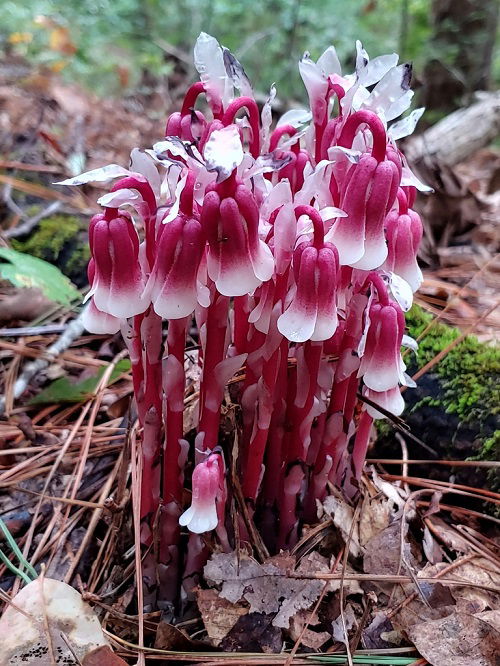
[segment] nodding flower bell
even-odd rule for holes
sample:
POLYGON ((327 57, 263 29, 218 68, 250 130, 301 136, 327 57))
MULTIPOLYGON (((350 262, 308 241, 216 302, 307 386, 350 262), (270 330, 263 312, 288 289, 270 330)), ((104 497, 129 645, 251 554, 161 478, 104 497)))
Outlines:
POLYGON ((232 175, 231 181, 226 181, 209 189, 205 195, 201 216, 201 223, 208 242, 207 267, 209 277, 215 282, 217 290, 224 296, 242 296, 252 291, 272 277, 274 270, 274 261, 270 248, 258 237, 259 209, 250 190, 242 184, 238 184, 232 175))
POLYGON ((400 351, 404 332, 405 322, 404 315, 400 307, 394 301, 389 301, 387 294, 383 294, 379 291, 379 301, 372 304, 367 315, 369 319, 369 324, 366 336, 366 342, 357 377, 363 376, 364 385, 373 391, 382 392, 395 388, 403 378, 405 366, 402 360, 400 351))
POLYGON ((310 206, 302 205, 295 208, 296 216, 308 215, 314 224, 314 239, 300 244, 296 249, 293 256, 293 267, 296 284, 296 293, 285 311, 279 318, 277 324, 279 331, 289 340, 295 342, 303 342, 307 340, 322 341, 329 339, 335 332, 337 325, 336 293, 339 267, 337 249, 331 244, 324 241, 323 221, 318 211, 310 206))
POLYGON ((364 153, 357 164, 352 165, 344 181, 339 206, 348 216, 339 219, 332 231, 331 238, 338 248, 341 265, 346 264, 364 270, 371 270, 379 267, 387 258, 387 249, 384 232, 384 219, 395 201, 401 173, 401 167, 391 151, 386 158, 386 134, 382 121, 372 112, 364 110, 352 114, 343 126, 338 145, 351 149, 358 127, 367 124, 372 134, 372 146, 371 153, 364 153))
POLYGON ((406 280, 414 292, 420 287, 423 277, 417 262, 417 255, 423 231, 421 219, 417 212, 409 209, 405 193, 400 188, 398 195, 399 211, 391 211, 385 221, 388 250, 388 255, 383 268, 396 274, 406 280))
POLYGON ((89 293, 93 298, 96 308, 100 311, 121 319, 132 317, 145 311, 150 303, 144 298, 145 278, 139 260, 139 239, 131 218, 129 214, 109 207, 104 214, 97 214, 92 218, 89 228, 89 242, 93 264, 91 289, 89 293))
POLYGON ((395 387, 386 391, 379 392, 371 390, 365 386, 363 392, 364 396, 374 404, 366 403, 364 406, 369 415, 374 419, 379 419, 386 418, 386 414, 376 409, 375 405, 381 407, 386 411, 398 417, 403 412, 405 405, 399 386, 395 386, 395 387))
POLYGON ((197 304, 197 274, 205 247, 205 240, 200 222, 193 209, 193 197, 194 175, 189 173, 184 188, 180 195, 179 212, 173 220, 165 220, 159 227, 156 238, 156 258, 149 280, 147 289, 156 313, 166 319, 179 319, 192 314, 197 304))
POLYGON ((192 475, 192 505, 179 517, 179 524, 186 527, 193 533, 199 534, 216 529, 218 522, 217 501, 223 499, 223 479, 224 471, 221 455, 212 453, 203 461, 197 464, 192 475))
POLYGON ((179 319, 189 315, 193 312, 197 304, 197 275, 204 248, 204 239, 200 223, 197 219, 187 218, 181 214, 172 221, 160 226, 158 234, 156 259, 150 279, 151 291, 150 295, 154 310, 157 314, 166 319, 179 319))

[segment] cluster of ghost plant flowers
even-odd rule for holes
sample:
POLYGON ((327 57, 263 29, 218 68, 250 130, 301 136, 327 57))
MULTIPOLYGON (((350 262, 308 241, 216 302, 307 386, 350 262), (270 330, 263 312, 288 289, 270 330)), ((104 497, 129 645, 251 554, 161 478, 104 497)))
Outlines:
POLYGON ((315 521, 317 501, 326 497, 328 482, 355 496, 374 419, 404 410, 399 385, 409 385, 400 349, 406 343, 404 316, 422 279, 416 258, 423 225, 412 207, 417 189, 426 189, 410 170, 395 141, 411 133, 423 110, 417 109, 398 122, 390 123, 409 108, 411 68, 394 54, 370 59, 358 42, 355 74, 343 75, 334 47, 329 47, 316 63, 306 53, 298 65, 310 101, 310 111, 292 110, 283 115, 272 130, 274 87, 260 110, 242 66, 229 51, 202 32, 193 53, 201 81, 189 87, 182 108, 168 118, 164 138, 147 151, 133 150, 129 170, 113 164, 64 182, 69 185, 115 180, 110 192, 99 199, 104 211, 90 222, 89 302, 84 315, 87 329, 97 333, 122 333, 130 352, 138 414, 142 429, 142 539, 145 546, 157 543, 157 559, 149 576, 158 581, 163 599, 173 599, 182 556, 184 576, 192 575, 203 556, 202 534, 214 530, 222 548, 231 548, 236 528, 244 540, 251 517, 270 551, 294 545, 302 523, 315 521), (186 334, 195 319, 200 373, 197 431, 186 440, 183 426, 186 334), (228 397, 226 385, 237 374, 230 396, 239 406, 234 433, 220 431, 221 408, 228 397), (245 520, 229 520, 227 508, 234 492, 227 469, 235 472, 246 505, 245 520), (191 506, 185 510, 185 471, 193 465, 191 506), (180 547, 184 540, 180 525, 191 531, 188 548, 180 547))

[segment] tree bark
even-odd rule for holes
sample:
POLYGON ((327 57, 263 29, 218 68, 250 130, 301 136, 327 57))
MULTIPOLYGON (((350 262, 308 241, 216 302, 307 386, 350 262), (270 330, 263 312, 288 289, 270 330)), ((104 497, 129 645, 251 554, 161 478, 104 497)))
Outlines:
POLYGON ((432 14, 433 34, 429 43, 430 56, 424 71, 424 88, 421 95, 423 104, 429 110, 448 113, 465 104, 469 104, 473 92, 479 90, 487 90, 490 82, 492 56, 496 33, 499 11, 499 4, 497 0, 432 0, 432 14))

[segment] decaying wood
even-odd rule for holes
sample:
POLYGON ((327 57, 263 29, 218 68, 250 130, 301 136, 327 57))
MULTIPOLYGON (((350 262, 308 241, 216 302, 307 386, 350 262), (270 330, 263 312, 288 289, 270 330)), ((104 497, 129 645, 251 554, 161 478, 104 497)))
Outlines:
POLYGON ((418 168, 422 165, 438 164, 443 166, 452 167, 466 159, 476 151, 490 144, 500 133, 500 92, 493 93, 478 93, 477 102, 468 107, 457 111, 447 116, 424 132, 408 141, 405 147, 405 152, 410 163, 418 168))

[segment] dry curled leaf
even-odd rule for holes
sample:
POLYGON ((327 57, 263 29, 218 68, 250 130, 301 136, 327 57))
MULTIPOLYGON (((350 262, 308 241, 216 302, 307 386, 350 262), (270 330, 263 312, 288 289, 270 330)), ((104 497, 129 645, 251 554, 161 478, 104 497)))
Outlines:
POLYGON ((335 526, 340 530, 343 539, 345 543, 349 543, 350 554, 354 557, 360 556, 359 531, 359 525, 357 522, 352 529, 352 524, 354 517, 354 510, 343 498, 330 495, 323 501, 323 510, 329 515, 333 521, 335 526))
POLYGON ((370 498, 367 493, 363 499, 359 521, 359 542, 362 547, 366 545, 368 541, 381 531, 386 528, 389 524, 391 513, 391 506, 392 502, 385 498, 370 498))
POLYGON ((282 630, 273 625, 273 618, 272 614, 259 613, 250 613, 240 617, 229 633, 220 645, 221 649, 225 652, 239 651, 273 653, 280 652, 282 645, 282 630))
POLYGON ((408 631, 409 636, 422 656, 433 666, 498 666, 497 658, 500 651, 500 633, 493 628, 490 624, 472 615, 461 613, 454 613, 449 616, 428 622, 413 625, 408 631))
POLYGON ((312 615, 309 610, 303 610, 292 616, 290 624, 290 638, 294 641, 300 638, 301 645, 314 650, 319 650, 331 637, 327 631, 321 631, 314 629, 321 623, 316 612, 312 615), (307 629, 303 629, 307 622, 307 629))
POLYGON ((248 608, 236 605, 223 598, 214 589, 198 589, 196 592, 197 602, 207 633, 213 644, 217 646, 227 635, 238 621, 240 617, 248 613, 248 608))
MULTIPOLYGON (((80 664, 88 653, 97 648, 108 644, 97 618, 88 604, 84 603, 80 594, 73 588, 62 582, 48 578, 39 577, 21 590, 14 598, 0 619, 0 664, 12 666, 21 665, 45 666, 54 662, 75 665, 80 664)), ((104 665, 108 662, 99 662, 104 665)))
MULTIPOLYGON (((293 616, 301 610, 310 608, 317 599, 326 582, 318 579, 292 577, 290 573, 307 575, 319 573, 330 573, 330 567, 327 559, 315 552, 302 559, 297 569, 293 569, 295 563, 294 558, 288 555, 278 555, 261 564, 247 556, 240 556, 239 562, 235 553, 221 553, 213 556, 206 566, 204 572, 207 581, 222 586, 219 596, 233 603, 237 603, 241 600, 248 601, 250 613, 276 614, 272 622, 274 626, 287 629, 293 616)), ((348 581, 345 585, 346 593, 357 593, 360 589, 356 581, 348 581)), ((329 590, 338 589, 340 580, 329 582, 329 590)))
POLYGON ((109 646, 101 646, 90 652, 85 656, 82 662, 82 666, 127 666, 127 662, 114 654, 109 646))

